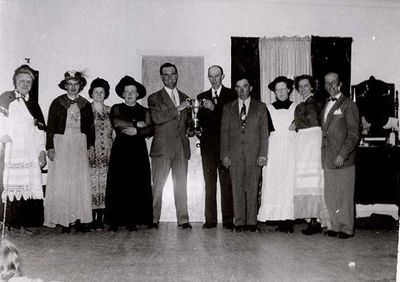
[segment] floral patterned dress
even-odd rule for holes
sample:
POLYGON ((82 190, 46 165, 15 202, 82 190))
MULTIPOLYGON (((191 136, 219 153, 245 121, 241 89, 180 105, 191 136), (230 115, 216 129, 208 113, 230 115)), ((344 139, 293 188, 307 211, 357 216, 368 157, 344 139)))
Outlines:
POLYGON ((110 107, 105 105, 100 112, 96 110, 92 102, 92 107, 94 116, 95 132, 95 158, 90 161, 90 177, 92 192, 92 209, 105 209, 105 197, 107 180, 108 166, 113 140, 112 135, 113 130, 110 119, 110 107))

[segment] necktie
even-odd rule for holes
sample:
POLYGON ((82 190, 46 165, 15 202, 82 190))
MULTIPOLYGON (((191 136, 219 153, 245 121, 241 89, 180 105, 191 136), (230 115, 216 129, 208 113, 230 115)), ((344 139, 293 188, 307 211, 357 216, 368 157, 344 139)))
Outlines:
POLYGON ((218 98, 219 98, 218 96, 218 92, 216 91, 214 91, 214 96, 213 100, 215 105, 219 104, 218 103, 218 98))
POLYGON ((178 102, 177 101, 173 90, 172 89, 171 94, 172 100, 176 107, 177 105, 178 107, 178 102))
POLYGON ((246 116, 246 106, 244 102, 243 102, 240 113, 240 118, 242 126, 243 127, 245 126, 246 116))

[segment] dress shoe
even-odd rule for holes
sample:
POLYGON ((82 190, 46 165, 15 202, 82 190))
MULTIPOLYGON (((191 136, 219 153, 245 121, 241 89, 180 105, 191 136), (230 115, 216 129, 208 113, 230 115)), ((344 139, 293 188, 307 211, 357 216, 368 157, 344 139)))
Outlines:
POLYGON ((67 227, 63 226, 62 225, 61 233, 70 233, 72 228, 71 225, 67 227))
POLYGON ((322 227, 319 225, 311 224, 307 224, 309 225, 305 228, 307 229, 302 230, 302 234, 307 235, 311 235, 319 233, 323 232, 322 231, 322 227))
POLYGON ((75 226, 75 230, 76 232, 80 232, 85 233, 90 232, 90 229, 89 229, 87 224, 81 223, 76 223, 75 226))
POLYGON ((325 232, 324 235, 326 235, 330 237, 335 237, 339 234, 337 232, 332 230, 329 230, 325 232))
POLYGON ((131 232, 136 231, 138 230, 136 225, 134 224, 129 224, 125 227, 127 227, 127 230, 131 232))
POLYGON ((159 223, 152 223, 146 226, 148 227, 146 228, 151 229, 158 229, 159 227, 159 223))
POLYGON ((235 225, 235 230, 236 232, 240 232, 244 231, 245 227, 244 229, 244 225, 237 225, 236 227, 235 225))
POLYGON ((192 227, 190 223, 185 223, 178 226, 182 229, 192 229, 192 227))
POLYGON ((202 228, 205 229, 209 229, 217 227, 217 224, 215 223, 207 223, 207 222, 203 224, 202 228))
POLYGON ((235 227, 233 223, 225 223, 224 225, 223 223, 223 228, 231 230, 233 230, 235 227))
POLYGON ((254 232, 258 231, 257 226, 258 225, 246 225, 245 228, 245 230, 252 232, 254 232))
POLYGON ((337 236, 339 237, 337 238, 343 239, 347 239, 353 236, 343 232, 339 232, 337 236))
POLYGON ((118 232, 118 226, 116 225, 110 225, 108 230, 112 232, 118 232))

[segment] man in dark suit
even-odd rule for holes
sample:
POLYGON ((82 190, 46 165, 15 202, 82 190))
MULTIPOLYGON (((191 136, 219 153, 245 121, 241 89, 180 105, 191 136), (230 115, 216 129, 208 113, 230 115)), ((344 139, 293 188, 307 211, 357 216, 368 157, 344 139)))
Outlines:
POLYGON ((324 172, 325 195, 326 203, 330 219, 330 228, 325 234, 332 237, 338 237, 342 239, 346 239, 352 236, 354 231, 354 195, 355 173, 355 151, 359 141, 360 129, 359 111, 355 103, 340 92, 341 83, 338 73, 331 72, 325 75, 325 89, 330 94, 330 99, 326 104, 322 113, 322 161, 324 172))
POLYGON ((191 112, 188 106, 188 96, 176 88, 178 79, 178 72, 176 66, 169 63, 165 63, 160 68, 160 76, 164 86, 161 90, 148 96, 148 103, 152 120, 154 123, 154 135, 151 147, 150 155, 152 159, 153 197, 153 227, 158 228, 159 221, 161 213, 162 196, 164 185, 171 169, 174 192, 174 197, 178 224, 181 229, 191 229, 187 208, 187 182, 188 160, 190 157, 190 150, 188 137, 186 134, 187 129, 191 121, 191 112))
POLYGON ((258 185, 262 167, 267 164, 268 136, 268 121, 267 112, 265 104, 249 97, 252 87, 249 80, 246 76, 242 76, 237 80, 235 88, 238 98, 232 102, 224 106, 221 124, 220 146, 221 154, 221 159, 225 167, 229 167, 233 191, 234 215, 236 231, 249 230, 253 232, 257 230, 257 203, 258 185))
POLYGON ((202 130, 202 134, 198 136, 200 140, 200 146, 202 158, 202 163, 205 186, 205 222, 202 228, 213 228, 217 226, 217 203, 216 199, 217 189, 217 171, 218 171, 221 195, 221 206, 223 227, 229 229, 233 229, 233 213, 232 190, 229 173, 229 170, 223 166, 220 157, 220 129, 223 107, 226 103, 231 102, 236 98, 235 93, 230 89, 222 85, 222 81, 224 77, 223 69, 220 66, 214 65, 208 68, 208 78, 211 85, 211 89, 199 94, 196 99, 204 101, 203 108, 200 109, 198 116, 202 130))

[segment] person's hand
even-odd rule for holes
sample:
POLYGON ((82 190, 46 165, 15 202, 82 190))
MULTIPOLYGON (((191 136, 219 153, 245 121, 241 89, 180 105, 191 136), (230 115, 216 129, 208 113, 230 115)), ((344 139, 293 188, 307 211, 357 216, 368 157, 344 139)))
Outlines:
POLYGON ((94 159, 95 157, 95 150, 93 146, 91 146, 88 150, 88 158, 90 161, 94 159))
POLYGON ((47 152, 47 154, 48 158, 52 161, 54 161, 55 155, 55 149, 49 149, 47 152))
POLYGON ((344 164, 344 158, 342 156, 338 155, 335 160, 334 164, 336 168, 342 168, 344 164))
POLYGON ((44 166, 47 164, 46 153, 45 151, 41 151, 39 155, 39 162, 40 168, 46 167, 44 166))
POLYGON ((130 136, 133 136, 137 134, 137 129, 134 127, 129 127, 124 129, 123 128, 122 133, 130 136))
POLYGON ((222 160, 223 165, 227 168, 230 167, 231 163, 230 159, 228 158, 230 157, 224 157, 222 160))
POLYGON ((4 143, 8 143, 13 141, 12 140, 10 136, 8 135, 4 135, 0 138, 0 142, 4 143))
POLYGON ((138 121, 136 124, 137 127, 139 128, 143 128, 147 126, 146 122, 142 121, 138 121))
POLYGON ((185 100, 186 101, 184 101, 178 106, 177 107, 178 112, 179 112, 189 107, 190 107, 190 102, 185 100))
POLYGON ((207 99, 205 99, 203 103, 203 107, 212 111, 214 111, 215 106, 213 102, 211 100, 207 99))
POLYGON ((371 127, 371 123, 368 123, 364 116, 361 117, 362 135, 363 133, 364 135, 368 134, 369 131, 371 127))
POLYGON ((257 160, 257 166, 262 167, 267 165, 267 159, 264 157, 258 157, 257 160))

